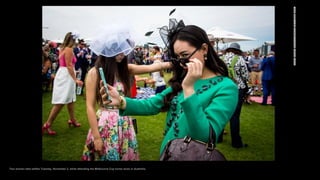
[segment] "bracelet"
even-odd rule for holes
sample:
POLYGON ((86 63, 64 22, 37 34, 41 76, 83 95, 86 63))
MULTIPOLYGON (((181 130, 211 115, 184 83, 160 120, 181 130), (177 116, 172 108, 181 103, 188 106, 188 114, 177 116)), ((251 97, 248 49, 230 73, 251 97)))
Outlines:
POLYGON ((120 109, 122 109, 124 105, 124 97, 122 96, 118 97, 120 98, 119 101, 120 101, 119 108, 120 109))

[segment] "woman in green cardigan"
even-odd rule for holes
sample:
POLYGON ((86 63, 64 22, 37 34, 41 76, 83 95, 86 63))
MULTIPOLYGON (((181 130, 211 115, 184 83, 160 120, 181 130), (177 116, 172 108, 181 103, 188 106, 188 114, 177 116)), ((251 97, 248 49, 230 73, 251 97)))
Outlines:
MULTIPOLYGON (((189 25, 185 26, 181 20, 171 29, 165 32, 165 43, 168 48, 173 66, 173 76, 169 81, 169 87, 160 93, 148 99, 140 100, 120 96, 114 87, 108 85, 108 93, 107 95, 101 81, 100 92, 104 101, 103 103, 112 106, 116 106, 119 110, 121 115, 154 115, 160 112, 166 111, 167 113, 163 139, 160 150, 161 155, 168 141, 188 135, 195 139, 206 142, 209 136, 209 125, 212 126, 216 135, 216 139, 228 122, 236 107, 238 99, 238 90, 237 86, 228 76, 228 71, 226 65, 218 56, 210 44, 208 37, 205 31, 199 27, 194 25, 189 25), (112 98, 112 102, 106 100, 108 95, 112 98)), ((165 29, 159 30, 161 34, 165 29)))

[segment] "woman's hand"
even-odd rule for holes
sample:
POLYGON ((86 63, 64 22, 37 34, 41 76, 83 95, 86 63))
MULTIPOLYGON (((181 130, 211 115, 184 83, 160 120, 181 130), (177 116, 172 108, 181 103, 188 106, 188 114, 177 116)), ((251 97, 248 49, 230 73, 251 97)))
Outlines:
POLYGON ((103 142, 101 138, 96 138, 98 139, 94 139, 94 148, 97 153, 98 151, 98 154, 102 155, 103 153, 103 142))
POLYGON ((107 89, 108 87, 108 93, 106 93, 106 90, 103 84, 103 82, 101 79, 100 84, 100 92, 102 99, 102 101, 104 105, 119 106, 120 102, 120 96, 118 92, 114 87, 109 85, 108 83, 107 87, 108 85, 107 89), (108 99, 108 95, 110 99, 109 101, 108 99))
POLYGON ((77 79, 76 82, 77 85, 79 86, 83 86, 83 81, 77 79))
POLYGON ((187 68, 188 70, 186 75, 182 83, 182 87, 184 88, 193 87, 194 84, 197 79, 201 78, 203 70, 203 65, 201 61, 195 58, 194 58, 189 60, 191 61, 187 63, 187 68))
POLYGON ((187 97, 194 93, 194 83, 200 78, 201 78, 203 71, 203 65, 201 61, 195 58, 189 60, 191 61, 187 63, 187 73, 182 83, 182 87, 184 91, 184 96, 187 97))

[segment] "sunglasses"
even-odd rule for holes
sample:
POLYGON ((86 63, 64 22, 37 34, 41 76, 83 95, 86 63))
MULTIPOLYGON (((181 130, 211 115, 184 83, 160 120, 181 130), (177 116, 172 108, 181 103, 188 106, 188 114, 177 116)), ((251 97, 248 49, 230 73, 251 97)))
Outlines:
POLYGON ((198 49, 194 49, 196 50, 192 52, 188 57, 176 58, 171 58, 170 60, 173 64, 174 65, 178 65, 183 64, 181 65, 186 66, 186 63, 188 63, 190 58, 193 56, 198 49))

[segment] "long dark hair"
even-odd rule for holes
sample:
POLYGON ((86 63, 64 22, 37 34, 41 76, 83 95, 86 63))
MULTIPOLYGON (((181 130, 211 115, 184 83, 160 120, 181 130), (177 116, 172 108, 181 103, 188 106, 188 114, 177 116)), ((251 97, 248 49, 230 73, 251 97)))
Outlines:
POLYGON ((102 105, 102 100, 100 94, 100 83, 101 79, 98 68, 101 67, 103 68, 103 71, 105 75, 106 80, 108 84, 113 85, 117 77, 122 83, 124 87, 124 95, 126 96, 130 96, 131 92, 130 91, 130 79, 128 67, 128 60, 126 55, 123 60, 120 63, 116 62, 115 56, 113 57, 107 57, 99 55, 95 63, 95 66, 97 74, 97 83, 98 85, 96 91, 96 99, 99 104, 102 105))
MULTIPOLYGON (((168 49, 169 56, 172 58, 176 58, 173 46, 176 40, 187 41, 190 45, 200 49, 203 43, 207 44, 208 46, 207 60, 205 62, 205 66, 209 69, 213 71, 214 73, 219 74, 223 76, 228 76, 228 72, 227 67, 223 60, 221 60, 215 51, 208 38, 207 34, 204 30, 197 26, 193 25, 188 25, 179 29, 175 32, 169 34, 168 37, 169 46, 168 49)), ((182 86, 181 85, 184 78, 187 70, 183 69, 179 64, 175 65, 174 63, 173 68, 173 76, 168 82, 173 89, 172 93, 167 94, 164 99, 164 107, 161 109, 166 112, 169 108, 172 98, 178 94, 178 92, 182 90, 182 86)))

